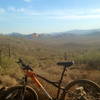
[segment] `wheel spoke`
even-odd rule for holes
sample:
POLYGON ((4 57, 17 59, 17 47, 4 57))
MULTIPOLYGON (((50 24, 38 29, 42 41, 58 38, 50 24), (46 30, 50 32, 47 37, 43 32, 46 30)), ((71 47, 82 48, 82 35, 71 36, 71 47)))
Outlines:
POLYGON ((7 90, 7 92, 5 96, 5 100, 38 100, 38 98, 36 92, 32 89, 28 87, 24 90, 25 89, 21 86, 15 86, 17 87, 13 87, 7 90))
POLYGON ((73 83, 69 84, 69 87, 67 87, 68 89, 67 88, 65 93, 64 91, 64 99, 62 100, 100 100, 100 88, 97 88, 97 86, 95 86, 95 84, 89 81, 83 80, 82 82, 80 81, 76 81, 74 82, 73 80, 73 83))

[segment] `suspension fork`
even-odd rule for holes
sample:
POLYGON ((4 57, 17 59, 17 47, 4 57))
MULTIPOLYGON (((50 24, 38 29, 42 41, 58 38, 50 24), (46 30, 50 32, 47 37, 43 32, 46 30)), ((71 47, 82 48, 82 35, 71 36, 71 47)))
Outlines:
POLYGON ((25 75, 24 80, 23 87, 21 92, 22 92, 21 100, 24 100, 26 88, 27 82, 27 75, 25 75))

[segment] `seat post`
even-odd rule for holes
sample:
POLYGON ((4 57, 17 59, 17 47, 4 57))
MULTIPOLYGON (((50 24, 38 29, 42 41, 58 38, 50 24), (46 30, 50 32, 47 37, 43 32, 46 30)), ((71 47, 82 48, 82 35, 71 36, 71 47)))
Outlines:
MULTIPOLYGON (((63 69, 60 80, 58 86, 58 90, 56 99, 58 100, 60 92, 61 89, 60 89, 63 79, 65 71, 66 71, 67 65, 65 64, 66 65, 62 65, 64 66, 63 69)), ((64 55, 64 59, 66 62, 67 58, 67 55, 65 51, 64 55)))
POLYGON ((66 66, 67 67, 65 64, 61 75, 61 76, 58 86, 58 90, 56 99, 58 100, 61 88, 60 90, 60 88, 63 80, 64 74, 66 70, 66 66))

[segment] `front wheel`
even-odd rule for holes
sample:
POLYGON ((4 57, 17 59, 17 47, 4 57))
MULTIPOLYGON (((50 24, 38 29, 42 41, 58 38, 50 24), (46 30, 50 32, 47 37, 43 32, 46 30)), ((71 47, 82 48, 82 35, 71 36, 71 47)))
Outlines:
POLYGON ((38 100, 38 96, 36 92, 34 91, 35 90, 30 87, 26 86, 25 88, 22 86, 13 86, 15 87, 8 88, 8 90, 6 92, 3 100, 38 100))
POLYGON ((77 81, 73 81, 68 84, 65 88, 64 92, 62 93, 61 100, 100 100, 100 89, 99 84, 98 86, 95 82, 88 80, 75 80, 77 81))

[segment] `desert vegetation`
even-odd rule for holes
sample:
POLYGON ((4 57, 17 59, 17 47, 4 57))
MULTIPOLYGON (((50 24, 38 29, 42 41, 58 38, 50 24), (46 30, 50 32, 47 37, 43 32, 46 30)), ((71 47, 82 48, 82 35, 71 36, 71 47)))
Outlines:
MULTIPOLYGON (((67 83, 68 82, 75 79, 81 79, 81 78, 85 79, 89 79, 94 81, 100 85, 100 60, 100 46, 99 48, 100 41, 98 37, 88 36, 77 36, 79 37, 73 36, 75 37, 70 36, 66 36, 66 38, 62 36, 63 37, 47 38, 43 38, 29 39, 21 37, 16 37, 0 35, 0 87, 5 86, 7 87, 15 85, 20 83, 21 76, 23 76, 23 74, 19 66, 16 62, 17 62, 18 58, 20 58, 24 59, 25 63, 28 64, 33 67, 33 68, 35 72, 48 78, 49 79, 54 80, 58 80, 59 78, 59 74, 61 73, 62 67, 59 67, 55 64, 60 61, 64 61, 65 56, 68 62, 69 61, 74 61, 75 63, 68 71, 65 75, 64 83, 62 84, 66 85, 67 83)), ((57 90, 54 88, 50 88, 51 86, 46 83, 42 81, 40 82, 44 83, 44 86, 47 87, 49 92, 53 95, 55 95, 55 91, 54 93, 51 92, 57 90)))

